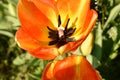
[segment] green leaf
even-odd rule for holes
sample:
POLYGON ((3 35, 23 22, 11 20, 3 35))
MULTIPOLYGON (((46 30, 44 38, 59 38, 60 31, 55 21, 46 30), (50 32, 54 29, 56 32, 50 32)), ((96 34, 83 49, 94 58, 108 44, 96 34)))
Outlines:
POLYGON ((26 53, 25 54, 21 54, 21 55, 16 57, 13 61, 13 64, 16 65, 20 65, 25 64, 28 60, 32 59, 32 56, 30 54, 26 53))
POLYGON ((100 66, 101 63, 100 62, 97 58, 91 55, 87 55, 86 57, 89 62, 91 63, 94 68, 98 68, 96 67, 100 66))
POLYGON ((12 16, 6 16, 7 20, 10 22, 13 27, 20 26, 20 24, 17 18, 12 16))
POLYGON ((7 31, 4 31, 0 30, 0 35, 2 35, 10 37, 14 37, 14 36, 11 32, 7 31))
POLYGON ((96 27, 94 32, 95 36, 94 48, 93 49, 92 55, 93 55, 99 59, 100 61, 102 54, 102 34, 101 23, 99 21, 97 26, 98 27, 96 27))
POLYGON ((103 25, 103 30, 107 28, 108 28, 109 23, 115 19, 120 11, 120 4, 116 5, 110 12, 110 14, 104 26, 103 25))
POLYGON ((114 26, 110 28, 107 33, 108 33, 110 39, 111 37, 114 42, 117 38, 118 33, 117 32, 117 28, 118 27, 114 26))
POLYGON ((14 6, 12 5, 14 4, 9 3, 8 6, 8 10, 11 16, 16 16, 16 11, 14 10, 16 10, 14 6))

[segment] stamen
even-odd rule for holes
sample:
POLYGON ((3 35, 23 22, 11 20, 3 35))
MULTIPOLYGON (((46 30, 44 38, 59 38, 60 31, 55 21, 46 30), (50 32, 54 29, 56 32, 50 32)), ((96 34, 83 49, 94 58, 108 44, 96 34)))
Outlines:
POLYGON ((74 38, 70 38, 71 35, 75 32, 76 28, 72 28, 75 26, 71 25, 74 26, 68 29, 68 26, 70 19, 69 17, 66 24, 64 27, 61 25, 61 19, 59 14, 58 19, 58 30, 55 30, 51 29, 48 25, 47 27, 50 32, 49 33, 48 39, 49 38, 51 38, 53 40, 49 42, 49 45, 56 45, 57 48, 58 46, 58 48, 66 44, 66 43, 75 41, 75 39, 74 38))
POLYGON ((73 38, 66 38, 66 42, 72 42, 76 40, 73 38))
POLYGON ((68 24, 70 20, 70 17, 67 21, 67 23, 65 27, 65 30, 67 30, 68 24))
POLYGON ((57 44, 58 41, 56 40, 49 42, 49 45, 53 45, 57 44))
POLYGON ((47 26, 48 29, 50 30, 48 38, 55 39, 58 37, 58 32, 54 30, 53 30, 47 26))
POLYGON ((76 28, 72 29, 74 28, 71 28, 66 31, 66 36, 70 36, 71 35, 75 32, 76 28))
POLYGON ((59 14, 58 19, 58 27, 60 27, 61 23, 61 18, 59 14))
POLYGON ((50 28, 48 27, 50 26, 47 26, 48 30, 50 30, 52 32, 56 32, 56 31, 50 28))

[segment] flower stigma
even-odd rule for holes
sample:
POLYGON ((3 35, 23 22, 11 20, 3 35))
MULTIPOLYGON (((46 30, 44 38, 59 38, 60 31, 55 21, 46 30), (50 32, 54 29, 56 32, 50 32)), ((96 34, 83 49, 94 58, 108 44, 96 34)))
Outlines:
POLYGON ((58 34, 59 38, 63 36, 64 36, 64 27, 60 26, 59 28, 58 26, 58 34))

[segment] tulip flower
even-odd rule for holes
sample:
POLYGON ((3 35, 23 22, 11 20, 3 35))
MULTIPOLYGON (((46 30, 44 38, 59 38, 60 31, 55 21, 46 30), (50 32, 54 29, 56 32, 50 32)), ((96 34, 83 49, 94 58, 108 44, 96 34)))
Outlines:
POLYGON ((62 60, 58 60, 50 63, 48 63, 43 72, 42 79, 43 80, 102 80, 102 79, 98 71, 96 71, 86 59, 85 57, 76 55, 71 55, 73 56, 66 57, 66 58, 62 60))
POLYGON ((87 36, 91 31, 92 30, 94 25, 97 18, 97 12, 92 9, 90 9, 90 0, 19 0, 18 7, 18 15, 21 25, 21 26, 16 33, 16 37, 15 35, 16 40, 20 47, 29 52, 34 56, 35 56, 38 58, 44 59, 47 60, 53 59, 57 56, 68 52, 71 52, 77 49, 78 46, 84 41, 87 36))

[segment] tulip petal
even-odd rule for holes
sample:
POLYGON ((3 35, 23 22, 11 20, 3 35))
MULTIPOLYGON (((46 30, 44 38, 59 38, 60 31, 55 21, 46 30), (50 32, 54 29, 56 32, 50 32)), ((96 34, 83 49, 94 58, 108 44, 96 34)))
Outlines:
POLYGON ((88 61, 83 57, 82 57, 80 65, 80 76, 81 80, 102 80, 101 77, 98 72, 94 70, 88 61))
MULTIPOLYGON (((75 25, 71 27, 75 27, 76 29, 76 30, 71 38, 75 38, 75 40, 79 40, 80 41, 73 42, 70 42, 63 46, 59 48, 59 52, 62 53, 64 53, 68 51, 72 51, 76 50, 76 49, 78 46, 79 45, 84 41, 85 37, 85 36, 80 35, 83 33, 80 34, 80 32, 82 28, 84 29, 91 30, 92 28, 87 29, 88 26, 84 27, 84 26, 86 23, 88 17, 92 15, 90 14, 89 14, 90 6, 90 0, 68 0, 70 1, 64 0, 58 0, 57 4, 59 12, 61 16, 63 23, 65 20, 67 19, 65 19, 67 15, 69 15, 71 22, 70 22, 71 24, 70 25, 74 23, 75 25), (79 35, 79 39, 78 38, 77 36, 77 39, 76 38, 76 34, 78 37, 79 35), (88 16, 87 16, 88 14, 90 15, 88 16), (76 21, 76 22, 73 21, 77 20, 76 21), (77 5, 74 5, 75 4, 77 5)), ((87 32, 87 34, 86 37, 88 34, 87 32)), ((90 20, 89 21, 90 23, 90 20)))
POLYGON ((81 80, 79 76, 80 72, 79 74, 79 69, 76 68, 80 62, 81 60, 79 56, 71 56, 64 59, 65 60, 60 60, 57 62, 56 63, 53 71, 54 75, 54 76, 56 79, 57 80, 81 80))
POLYGON ((70 42, 60 47, 58 50, 60 54, 63 54, 68 52, 71 51, 71 50, 75 44, 75 42, 70 42))
POLYGON ((92 32, 91 32, 84 41, 81 45, 80 48, 81 53, 85 56, 89 55, 90 54, 91 54, 93 46, 94 41, 94 37, 92 32))
POLYGON ((79 23, 83 23, 84 20, 82 19, 86 18, 87 12, 89 9, 90 4, 90 0, 57 0, 57 5, 59 13, 60 14, 63 26, 64 26, 64 22, 66 22, 66 17, 68 16, 69 19, 70 17, 70 21, 68 27, 71 27, 72 23, 78 18, 80 18, 77 20, 81 21, 83 21, 79 23))
POLYGON ((56 80, 53 75, 53 68, 54 70, 55 63, 48 63, 45 68, 42 75, 42 80, 56 80))
POLYGON ((58 8, 61 19, 61 23, 63 24, 65 22, 66 18, 69 14, 69 9, 68 8, 69 4, 68 6, 70 0, 57 0, 57 8, 58 8))
POLYGON ((50 60, 55 58, 55 57, 59 55, 57 48, 52 47, 48 46, 43 46, 35 50, 30 52, 32 55, 38 58, 46 60, 50 60))
POLYGON ((31 35, 29 35, 27 31, 26 32, 26 28, 25 31, 23 27, 22 27, 18 29, 20 30, 17 31, 15 38, 16 36, 16 40, 20 47, 30 52, 30 54, 31 54, 36 57, 39 58, 47 60, 53 59, 58 55, 58 51, 57 48, 45 46, 42 45, 46 44, 46 43, 38 41, 31 37, 31 35))
POLYGON ((25 31, 23 27, 20 27, 16 33, 15 38, 20 47, 26 50, 31 51, 32 51, 40 47, 40 43, 41 44, 44 42, 41 43, 40 41, 36 40, 35 39, 31 37, 32 36, 28 34, 26 30, 25 31))
POLYGON ((16 31, 16 37, 15 35, 16 40, 20 47, 30 52, 30 53, 38 58, 45 59, 51 59, 55 58, 58 54, 58 53, 57 49, 52 46, 51 47, 49 46, 48 48, 49 41, 51 41, 51 39, 47 37, 49 36, 47 27, 48 25, 51 29, 55 29, 49 19, 33 4, 35 3, 33 3, 28 0, 20 0, 18 4, 18 13, 20 21, 22 25, 22 27, 18 29, 17 33, 16 31))
POLYGON ((89 62, 82 56, 73 55, 69 57, 68 57, 63 60, 61 60, 57 62, 56 63, 53 71, 54 75, 54 76, 56 79, 57 80, 101 80, 101 78, 99 74, 97 73, 95 69, 93 69, 89 62))
POLYGON ((82 26, 84 27, 80 29, 77 33, 70 37, 74 37, 76 41, 75 40, 74 47, 71 48, 71 52, 72 51, 76 50, 79 45, 85 40, 88 35, 92 30, 96 21, 97 17, 98 16, 96 11, 92 10, 90 10, 85 22, 84 26, 82 26))
POLYGON ((76 23, 75 22, 76 28, 76 32, 75 33, 77 33, 77 31, 80 31, 78 30, 85 27, 81 27, 84 26, 85 22, 86 23, 85 21, 87 20, 85 19, 89 17, 87 15, 89 14, 90 6, 90 1, 92 0, 80 0, 81 2, 79 11, 76 23))
POLYGON ((21 0, 18 5, 18 13, 21 24, 24 29, 26 29, 27 33, 36 40, 41 41, 47 42, 47 44, 50 40, 48 37, 48 31, 47 27, 50 23, 50 21, 37 9, 33 3, 27 2, 27 0, 22 0, 24 1, 21 0))
POLYGON ((78 31, 78 32, 74 34, 76 35, 74 35, 76 40, 82 39, 80 38, 86 36, 92 31, 92 30, 96 21, 96 20, 98 16, 97 12, 96 11, 92 9, 91 11, 90 9, 86 18, 85 23, 78 31), (82 36, 81 37, 81 35, 82 35, 82 36))
POLYGON ((43 80, 102 80, 100 75, 99 74, 90 64, 83 56, 71 55, 73 56, 66 57, 66 58, 62 60, 54 61, 53 62, 48 64, 43 72, 42 79, 43 80))
POLYGON ((58 25, 58 19, 57 21, 58 17, 58 13, 55 2, 54 0, 27 0, 35 4, 38 9, 52 22, 55 28, 56 27, 57 29, 58 25))

